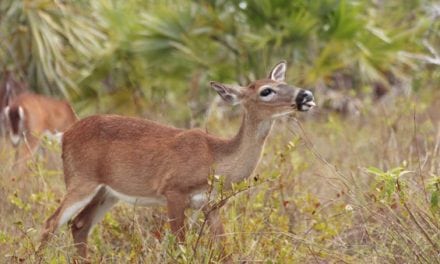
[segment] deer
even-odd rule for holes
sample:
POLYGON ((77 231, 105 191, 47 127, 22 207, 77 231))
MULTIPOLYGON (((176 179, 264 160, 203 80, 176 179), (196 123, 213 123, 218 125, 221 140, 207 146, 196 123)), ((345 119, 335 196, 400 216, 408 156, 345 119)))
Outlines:
MULTIPOLYGON (((104 215, 120 200, 132 204, 149 206, 154 205, 166 206, 169 223, 172 232, 181 243, 185 239, 185 209, 192 208, 207 212, 204 208, 208 201, 209 176, 214 168, 216 175, 223 175, 225 188, 230 188, 231 184, 241 181, 251 176, 259 162, 267 138, 275 121, 278 117, 298 111, 305 112, 315 106, 312 92, 289 85, 285 82, 286 62, 281 60, 270 72, 268 77, 252 82, 246 86, 234 86, 216 82, 210 82, 210 86, 229 104, 241 104, 244 110, 241 126, 237 134, 231 138, 227 139, 210 134, 200 129, 181 129, 134 117, 127 117, 115 115, 96 115, 80 120, 64 133, 62 140, 62 155, 64 176, 67 192, 58 208, 47 220, 42 228, 40 246, 42 248, 59 227, 69 222, 77 254, 83 258, 87 258, 88 252, 87 237, 92 227, 103 219, 104 215)), ((223 237, 224 231, 218 208, 204 215, 213 238, 223 237)))
POLYGON ((66 100, 60 100, 30 92, 23 92, 16 97, 5 107, 4 112, 8 126, 10 140, 13 146, 17 149, 16 156, 16 161, 20 158, 26 159, 34 154, 38 147, 43 135, 52 135, 55 139, 59 138, 61 133, 63 132, 79 119, 71 106, 66 100))
MULTIPOLYGON (((25 91, 27 91, 27 83, 16 79, 11 71, 4 69, 3 74, 3 80, 0 86, 0 112, 1 114, 4 110, 16 96, 25 91)), ((4 115, 0 114, 0 135, 4 137, 6 130, 6 120, 4 115)))

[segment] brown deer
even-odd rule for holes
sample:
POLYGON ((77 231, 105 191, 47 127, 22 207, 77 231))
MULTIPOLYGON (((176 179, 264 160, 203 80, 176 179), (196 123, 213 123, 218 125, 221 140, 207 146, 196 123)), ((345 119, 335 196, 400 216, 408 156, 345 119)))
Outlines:
POLYGON ((60 100, 28 92, 24 92, 14 98, 4 110, 4 114, 8 123, 10 139, 14 147, 18 148, 22 140, 23 142, 17 151, 16 160, 20 156, 26 158, 32 155, 39 145, 40 139, 43 134, 48 133, 53 135, 64 132, 68 128, 77 120, 77 118, 72 108, 68 102, 64 100, 60 100))
POLYGON ((7 125, 5 116, 1 114, 4 110, 15 97, 27 90, 27 83, 22 81, 17 80, 14 75, 11 71, 4 69, 3 74, 2 82, 0 85, 0 135, 3 136, 5 135, 7 125))
MULTIPOLYGON (((56 229, 74 217, 71 227, 74 241, 80 256, 87 257, 87 237, 92 226, 101 220, 106 212, 119 200, 140 205, 150 205, 159 204, 166 205, 171 229, 181 242, 184 238, 184 210, 190 207, 204 210, 207 203, 208 180, 213 171, 218 175, 224 176, 225 186, 229 187, 231 183, 240 181, 250 176, 259 162, 262 150, 275 118, 296 111, 306 111, 315 105, 312 92, 291 86, 285 83, 286 62, 282 61, 273 68, 268 78, 255 81, 246 87, 237 88, 212 81, 210 86, 226 101, 232 104, 241 104, 244 108, 244 114, 239 132, 232 139, 222 139, 198 129, 184 130, 166 126, 148 120, 112 115, 96 115, 81 120, 64 133, 62 142, 64 173, 67 192, 60 206, 46 222, 42 232, 42 247, 56 229)), ((223 235, 223 228, 217 209, 205 214, 212 233, 216 237, 223 235)))

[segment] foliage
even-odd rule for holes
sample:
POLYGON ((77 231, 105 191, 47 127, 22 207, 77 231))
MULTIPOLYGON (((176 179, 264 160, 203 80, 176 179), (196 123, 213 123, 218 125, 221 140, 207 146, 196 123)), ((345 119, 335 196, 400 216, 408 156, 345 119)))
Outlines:
POLYGON ((292 65, 288 77, 299 85, 314 86, 323 83, 330 87, 354 89, 360 93, 366 86, 378 83, 387 86, 415 71, 423 69, 431 73, 433 69, 407 57, 413 53, 427 53, 422 41, 438 42, 436 15, 432 15, 429 10, 435 10, 435 4, 430 2, 408 1, 404 4, 394 1, 379 2, 334 0, 317 1, 237 1, 233 0, 195 1, 123 1, 111 0, 62 2, 51 0, 25 1, 5 0, 0 4, 2 42, 0 46, 0 57, 7 67, 17 72, 29 82, 34 90, 45 93, 60 93, 74 100, 76 109, 83 115, 98 112, 116 112, 151 117, 160 115, 165 109, 176 109, 172 121, 189 126, 191 119, 200 120, 207 109, 208 80, 245 83, 265 74, 268 66, 281 59, 287 59, 292 65), (351 80, 349 85, 335 81, 341 74, 351 80))
POLYGON ((3 67, 8 66, 26 76, 27 81, 32 84, 34 89, 43 93, 51 93, 58 91, 67 96, 70 89, 77 88, 75 82, 81 70, 85 70, 90 57, 96 56, 102 48, 102 43, 106 37, 99 29, 95 29, 95 25, 90 17, 85 15, 80 5, 67 5, 58 1, 37 0, 39 1, 4 1, 0 4, 1 20, 0 32, 2 40, 1 46, 2 50, 2 61, 8 63, 3 67))

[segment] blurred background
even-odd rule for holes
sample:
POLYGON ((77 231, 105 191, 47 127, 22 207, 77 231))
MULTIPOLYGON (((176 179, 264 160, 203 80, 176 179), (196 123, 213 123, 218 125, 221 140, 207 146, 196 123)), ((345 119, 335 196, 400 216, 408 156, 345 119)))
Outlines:
POLYGON ((353 1, 335 0, 313 1, 266 0, 258 1, 166 1, 137 0, 117 1, 103 0, 95 1, 3 0, 0 5, 0 60, 2 71, 10 71, 16 80, 24 83, 36 92, 70 99, 80 116, 96 113, 118 113, 165 118, 182 126, 191 126, 191 120, 196 122, 202 120, 214 95, 207 86, 210 80, 243 84, 266 75, 271 66, 283 58, 289 62, 288 81, 299 86, 318 90, 321 105, 340 111, 354 111, 357 105, 351 98, 376 100, 389 94, 406 96, 422 89, 435 89, 439 81, 440 5, 434 1, 409 0, 405 1, 353 1))
MULTIPOLYGON (((261 182, 226 205, 223 212, 232 259, 237 262, 297 263, 439 263, 440 253, 440 2, 427 0, 324 0, 320 1, 292 0, 124 0, 69 1, 57 0, 1 0, 0 8, 0 89, 4 89, 7 83, 39 93, 69 100, 81 118, 98 112, 139 116, 186 128, 202 127, 217 135, 232 136, 238 128, 241 109, 222 105, 208 85, 210 80, 243 85, 266 76, 273 65, 284 58, 288 62, 287 83, 313 90, 318 106, 309 113, 280 121, 268 141, 257 175, 261 182)), ((0 254, 10 261, 35 260, 35 245, 41 224, 55 209, 64 192, 61 167, 41 157, 29 162, 27 173, 17 174, 12 168, 12 156, 9 148, 0 148, 0 215, 7 217, 0 224, 0 254)), ((151 263, 222 262, 221 256, 209 240, 198 240, 199 218, 193 217, 186 245, 172 249, 172 237, 159 235, 164 231, 156 219, 163 219, 163 211, 119 206, 92 232, 91 243, 95 262, 147 262, 151 263)), ((69 262, 73 251, 65 245, 71 238, 66 228, 52 244, 52 250, 43 256, 47 262, 69 262)), ((46 145, 47 149, 59 154, 59 147, 46 145)))

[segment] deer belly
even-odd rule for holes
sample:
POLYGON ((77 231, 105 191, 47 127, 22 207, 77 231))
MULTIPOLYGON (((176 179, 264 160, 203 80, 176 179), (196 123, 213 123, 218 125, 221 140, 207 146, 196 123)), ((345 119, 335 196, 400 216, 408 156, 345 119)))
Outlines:
POLYGON ((122 201, 132 204, 144 206, 159 205, 166 205, 166 201, 165 197, 161 196, 149 196, 145 197, 133 196, 127 195, 123 193, 117 191, 108 186, 106 186, 106 188, 109 194, 117 198, 122 201))

